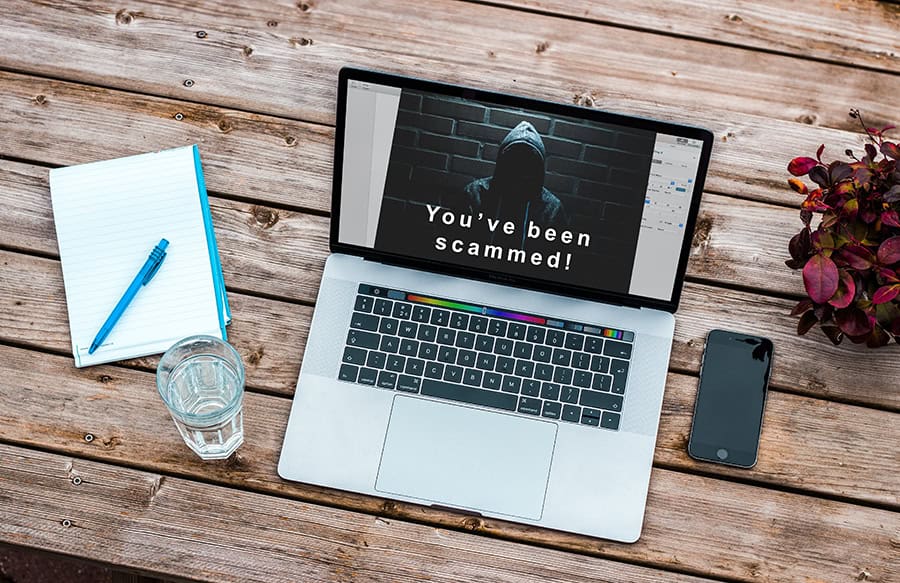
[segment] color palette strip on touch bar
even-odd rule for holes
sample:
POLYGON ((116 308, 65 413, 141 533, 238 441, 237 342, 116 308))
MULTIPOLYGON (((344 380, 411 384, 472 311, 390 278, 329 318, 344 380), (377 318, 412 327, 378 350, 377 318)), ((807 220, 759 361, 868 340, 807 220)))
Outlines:
POLYGON ((477 305, 425 296, 361 284, 359 292, 396 300, 403 300, 415 303, 513 320, 595 335, 630 342, 634 340, 633 332, 572 322, 564 321, 477 305))

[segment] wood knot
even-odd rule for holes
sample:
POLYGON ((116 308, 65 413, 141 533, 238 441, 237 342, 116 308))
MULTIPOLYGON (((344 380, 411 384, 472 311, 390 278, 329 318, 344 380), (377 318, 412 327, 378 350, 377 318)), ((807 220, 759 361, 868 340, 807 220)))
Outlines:
POLYGON ((297 7, 300 11, 304 12, 308 12, 312 10, 315 4, 307 0, 302 0, 297 3, 297 7))
POLYGON ((101 375, 98 377, 98 381, 104 384, 107 384, 113 381, 113 379, 111 376, 107 375, 103 374, 105 375, 101 375))
POLYGON ((293 136, 287 136, 284 138, 286 145, 291 146, 292 146, 296 145, 297 141, 297 139, 293 136))
POLYGON ((226 119, 222 119, 217 122, 217 126, 220 131, 224 133, 230 133, 233 129, 233 124, 226 119))
POLYGON ((299 46, 304 47, 312 45, 314 41, 312 39, 304 37, 297 38, 293 37, 288 40, 293 48, 299 46))
POLYGON ((495 51, 491 50, 490 49, 487 53, 489 58, 496 58, 496 54, 495 51))
POLYGON ((278 26, 278 22, 275 20, 270 20, 267 22, 267 26, 273 28, 278 26))
POLYGON ((254 221, 263 229, 268 229, 275 225, 280 219, 278 212, 275 210, 253 205, 250 209, 254 221))
POLYGON ((707 245, 709 241, 711 231, 713 224, 712 220, 707 216, 702 216, 698 218, 694 231, 694 234, 691 246, 694 248, 699 248, 707 245))
POLYGON ((249 364, 255 366, 260 362, 264 355, 264 348, 261 346, 252 352, 251 352, 247 359, 249 364))
POLYGON ((16 300, 14 303, 14 305, 19 306, 23 305, 23 302, 20 300, 16 300))
POLYGON ((245 57, 249 57, 253 52, 253 48, 249 46, 245 46, 242 48, 242 52, 245 57))
POLYGON ((734 138, 736 134, 732 131, 729 131, 721 137, 723 142, 727 142, 730 138, 734 138))
POLYGON ((535 50, 536 54, 540 54, 545 52, 550 47, 550 43, 547 41, 542 41, 538 43, 537 42, 535 50))
POLYGON ((242 469, 246 467, 246 462, 244 458, 240 452, 234 452, 230 457, 226 459, 224 465, 230 469, 242 469))
POLYGON ((484 524, 483 520, 479 518, 473 517, 468 517, 462 521, 461 525, 465 530, 474 531, 480 530, 483 528, 484 524))
POLYGON ((801 114, 794 119, 798 122, 804 124, 811 125, 815 124, 817 120, 817 116, 814 114, 801 114))
POLYGON ((122 441, 121 437, 115 436, 114 436, 101 440, 101 444, 104 450, 112 450, 121 445, 122 441))
POLYGON ((595 97, 591 93, 586 92, 582 93, 577 93, 574 95, 573 102, 577 105, 585 107, 594 107, 595 103, 595 97))
POLYGON ((118 25, 127 25, 131 24, 134 20, 140 13, 131 12, 125 9, 122 9, 116 12, 115 19, 118 25))
POLYGON ((389 500, 387 500, 382 503, 381 507, 381 511, 385 514, 389 515, 393 515, 396 511, 396 503, 389 500))
POLYGON ((733 14, 728 14, 724 16, 725 20, 732 22, 739 23, 743 21, 742 17, 735 13, 731 13, 733 14))
POLYGON ((47 103, 47 99, 45 95, 41 94, 37 94, 33 99, 34 102, 39 105, 44 105, 47 103))

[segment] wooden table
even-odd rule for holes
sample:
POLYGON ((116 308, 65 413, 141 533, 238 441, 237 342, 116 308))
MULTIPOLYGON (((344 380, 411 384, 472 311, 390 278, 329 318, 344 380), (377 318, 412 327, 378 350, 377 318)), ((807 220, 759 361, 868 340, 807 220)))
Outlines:
POLYGON ((833 347, 818 330, 799 338, 789 310, 804 291, 798 274, 784 267, 788 239, 799 229, 798 197, 785 186, 787 160, 827 143, 826 158, 864 143, 847 109, 858 106, 873 125, 900 121, 900 5, 868 0, 761 1, 539 0, 372 2, 361 0, 134 0, 90 2, 2 0, 0 43, 0 542, 68 554, 156 575, 214 581, 711 581, 900 581, 900 346, 871 351, 852 345, 833 347), (286 482, 276 475, 276 464, 327 246, 336 73, 347 63, 706 126, 717 136, 680 310, 642 539, 627 545, 286 482), (48 168, 191 144, 200 144, 234 321, 229 333, 247 365, 246 444, 228 462, 202 463, 183 445, 154 389, 155 357, 75 370, 47 183, 48 168), (705 333, 716 326, 769 335, 776 343, 776 358, 758 466, 749 471, 692 461, 685 451, 705 333))

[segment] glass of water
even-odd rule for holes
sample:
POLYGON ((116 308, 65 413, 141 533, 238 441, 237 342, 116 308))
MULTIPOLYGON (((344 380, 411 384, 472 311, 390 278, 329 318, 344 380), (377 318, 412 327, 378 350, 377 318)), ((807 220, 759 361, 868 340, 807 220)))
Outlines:
POLYGON ((244 387, 244 370, 239 354, 230 344, 212 336, 199 335, 186 338, 173 345, 162 357, 157 368, 157 388, 186 444, 204 460, 226 459, 243 443, 243 429, 242 406, 244 387))

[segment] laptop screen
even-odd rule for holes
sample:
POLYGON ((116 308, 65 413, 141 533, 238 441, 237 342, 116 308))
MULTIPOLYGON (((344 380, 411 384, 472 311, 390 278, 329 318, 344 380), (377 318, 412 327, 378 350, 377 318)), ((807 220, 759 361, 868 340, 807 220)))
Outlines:
POLYGON ((581 117, 553 114, 545 103, 519 100, 534 107, 515 107, 485 98, 482 92, 443 93, 368 81, 352 79, 347 80, 340 177, 338 242, 403 257, 607 293, 669 302, 677 295, 676 284, 705 141, 647 129, 650 124, 619 125, 581 117))

